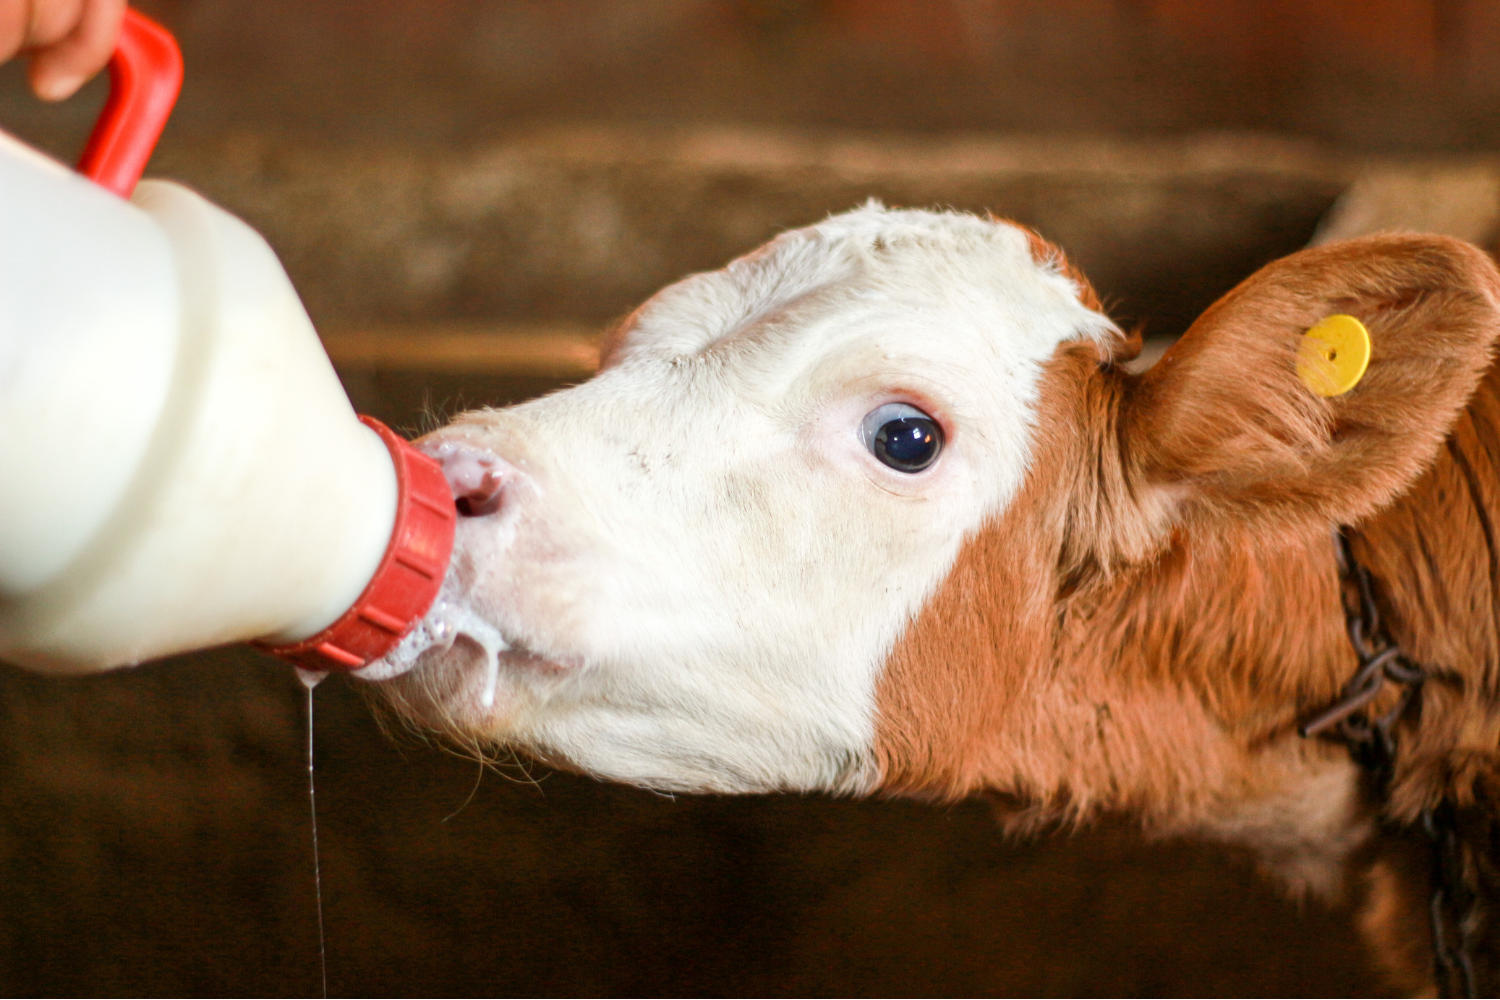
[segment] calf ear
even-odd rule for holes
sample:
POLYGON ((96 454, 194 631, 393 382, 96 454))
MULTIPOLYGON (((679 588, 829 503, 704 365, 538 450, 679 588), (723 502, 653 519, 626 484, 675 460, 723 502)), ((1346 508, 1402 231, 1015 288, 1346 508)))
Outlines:
POLYGON ((1419 235, 1378 235, 1309 249, 1266 266, 1211 307, 1151 370, 1129 384, 1121 411, 1125 469, 1140 494, 1166 499, 1173 521, 1230 518, 1255 527, 1356 522, 1392 501, 1426 469, 1488 368, 1500 323, 1500 273, 1480 250, 1454 239, 1419 235), (1299 378, 1296 361, 1304 332, 1332 314, 1352 314, 1368 328, 1372 347, 1367 371, 1352 390, 1331 399, 1317 395, 1299 378))

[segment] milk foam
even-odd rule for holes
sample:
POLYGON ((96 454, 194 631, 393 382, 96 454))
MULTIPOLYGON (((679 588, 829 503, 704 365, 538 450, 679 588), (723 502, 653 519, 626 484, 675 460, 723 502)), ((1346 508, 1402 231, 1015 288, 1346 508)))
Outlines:
POLYGON ((474 610, 451 564, 441 590, 429 612, 398 644, 387 656, 353 672, 353 676, 369 681, 389 680, 412 670, 422 655, 431 650, 448 650, 460 636, 466 636, 484 651, 487 674, 480 700, 484 708, 493 707, 497 687, 500 655, 511 648, 499 631, 474 610))

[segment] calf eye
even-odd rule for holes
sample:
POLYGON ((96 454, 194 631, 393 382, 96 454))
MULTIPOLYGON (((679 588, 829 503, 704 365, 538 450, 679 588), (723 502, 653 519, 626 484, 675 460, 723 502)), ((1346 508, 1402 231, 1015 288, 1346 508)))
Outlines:
POLYGON ((943 440, 942 430, 936 421, 915 407, 902 403, 888 403, 877 408, 866 415, 861 424, 861 439, 876 458, 892 469, 907 473, 919 472, 931 465, 941 451, 943 440))

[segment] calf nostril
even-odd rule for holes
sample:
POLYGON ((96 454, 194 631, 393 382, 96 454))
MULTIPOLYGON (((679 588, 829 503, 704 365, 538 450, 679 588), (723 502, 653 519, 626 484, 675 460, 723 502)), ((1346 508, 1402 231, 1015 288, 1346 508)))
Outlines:
POLYGON ((502 477, 486 471, 477 486, 461 490, 457 483, 449 483, 453 487, 456 508, 461 515, 472 517, 482 516, 494 513, 500 509, 504 485, 502 477))
POLYGON ((489 451, 456 441, 422 442, 421 450, 440 463, 450 487, 457 511, 463 516, 477 517, 496 513, 501 507, 510 467, 503 459, 489 451))

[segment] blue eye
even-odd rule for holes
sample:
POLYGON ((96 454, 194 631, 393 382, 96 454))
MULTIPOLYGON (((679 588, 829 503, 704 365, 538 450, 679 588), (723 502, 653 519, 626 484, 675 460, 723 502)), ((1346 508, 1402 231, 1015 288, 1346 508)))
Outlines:
POLYGON ((943 442, 942 430, 937 422, 917 408, 903 403, 887 403, 865 415, 860 428, 861 439, 875 457, 890 468, 907 473, 919 472, 931 465, 939 455, 943 442))

